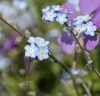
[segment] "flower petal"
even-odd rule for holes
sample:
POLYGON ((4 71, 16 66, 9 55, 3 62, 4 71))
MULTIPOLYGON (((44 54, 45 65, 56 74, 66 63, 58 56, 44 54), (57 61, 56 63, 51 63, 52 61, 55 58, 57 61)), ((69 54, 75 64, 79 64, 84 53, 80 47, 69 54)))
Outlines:
POLYGON ((29 50, 30 48, 29 44, 28 46, 27 44, 24 48, 25 50, 29 50))
POLYGON ((93 12, 97 10, 100 6, 100 0, 80 0, 79 3, 79 5, 81 10, 81 14, 84 15, 89 15, 93 12))
POLYGON ((45 41, 45 42, 46 47, 49 43, 49 41, 45 41))
POLYGON ((48 48, 44 48, 44 52, 46 53, 50 53, 49 52, 48 48))
POLYGON ((78 15, 78 14, 73 4, 69 2, 66 3, 65 2, 62 6, 61 4, 61 8, 63 8, 61 11, 61 13, 65 13, 65 10, 69 11, 67 12, 72 12, 68 17, 68 21, 72 20, 72 19, 77 17, 78 15))
POLYGON ((34 48, 36 47, 34 43, 31 43, 31 47, 34 48))
POLYGON ((31 53, 27 51, 26 50, 25 55, 26 57, 30 57, 31 53))
POLYGON ((92 22, 96 25, 96 27, 100 28, 100 8, 99 11, 98 9, 92 18, 92 22))
POLYGON ((43 58, 46 59, 49 57, 48 53, 47 55, 46 53, 43 58))
POLYGON ((63 51, 69 54, 72 54, 74 52, 71 48, 75 46, 76 44, 75 40, 70 33, 64 32, 62 32, 64 33, 59 36, 57 41, 63 49, 63 51))
POLYGON ((29 43, 35 43, 35 38, 34 37, 30 37, 28 40, 29 43))
POLYGON ((31 55, 32 58, 35 58, 36 56, 33 52, 31 55))
POLYGON ((38 56, 38 58, 41 62, 43 59, 43 57, 42 56, 38 56))
POLYGON ((97 45, 99 41, 99 35, 98 37, 96 33, 94 36, 92 36, 84 34, 84 44, 87 50, 93 50, 97 45))

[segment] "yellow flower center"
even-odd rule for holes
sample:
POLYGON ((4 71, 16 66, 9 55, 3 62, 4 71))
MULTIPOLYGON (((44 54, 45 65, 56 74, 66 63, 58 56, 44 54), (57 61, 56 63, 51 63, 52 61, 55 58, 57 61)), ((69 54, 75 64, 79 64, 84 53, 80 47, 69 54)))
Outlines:
POLYGON ((83 31, 82 30, 81 28, 77 28, 77 32, 79 33, 83 31))
POLYGON ((44 42, 40 42, 40 45, 43 46, 44 44, 44 42))
POLYGON ((43 56, 44 55, 44 51, 40 51, 40 56, 43 56))
POLYGON ((49 14, 48 17, 51 18, 53 17, 53 14, 49 14))
POLYGON ((72 30, 72 26, 68 27, 71 29, 69 30, 72 30))

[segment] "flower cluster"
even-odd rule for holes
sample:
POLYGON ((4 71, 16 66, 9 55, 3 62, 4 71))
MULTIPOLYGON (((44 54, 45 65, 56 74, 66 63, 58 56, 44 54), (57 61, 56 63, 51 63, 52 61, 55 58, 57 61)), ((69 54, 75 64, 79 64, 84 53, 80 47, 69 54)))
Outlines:
POLYGON ((62 14, 65 13, 65 10, 71 11, 73 13, 69 15, 68 16, 68 20, 66 28, 67 30, 62 33, 58 38, 58 40, 57 40, 60 45, 63 49, 63 51, 67 53, 67 54, 71 54, 75 52, 76 51, 72 49, 77 46, 77 43, 75 39, 70 33, 71 32, 73 32, 76 36, 78 40, 82 47, 86 50, 92 50, 96 47, 99 42, 99 36, 96 34, 97 28, 100 28, 100 17, 99 19, 100 11, 100 1, 98 0, 79 0, 80 13, 76 10, 72 3, 68 2, 65 3, 61 5, 62 10, 61 11, 62 14), (82 15, 79 16, 78 13, 82 15))
POLYGON ((25 54, 26 57, 37 58, 41 61, 41 60, 46 59, 49 57, 50 52, 50 48, 48 47, 49 41, 45 41, 44 38, 39 37, 33 38, 35 37, 30 37, 28 40, 28 41, 30 44, 31 45, 27 45, 24 47, 26 51, 25 54))
POLYGON ((89 15, 84 15, 86 16, 78 16, 77 18, 73 18, 69 23, 70 24, 68 24, 70 28, 73 28, 72 31, 75 32, 73 33, 78 35, 83 32, 87 35, 94 36, 95 34, 95 32, 97 28, 93 23, 91 20, 90 22, 91 18, 89 15))
POLYGON ((56 20, 56 21, 60 23, 61 25, 65 23, 66 21, 67 23, 68 18, 67 20, 67 15, 71 12, 66 12, 62 14, 59 12, 63 9, 59 6, 61 5, 54 5, 50 7, 49 6, 43 9, 42 10, 43 14, 42 19, 47 22, 53 22, 55 18, 56 20))

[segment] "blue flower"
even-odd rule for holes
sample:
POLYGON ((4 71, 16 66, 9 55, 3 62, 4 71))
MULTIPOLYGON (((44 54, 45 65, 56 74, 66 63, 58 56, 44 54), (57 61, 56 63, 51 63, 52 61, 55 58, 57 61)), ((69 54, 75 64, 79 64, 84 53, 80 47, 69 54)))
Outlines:
POLYGON ((42 61, 43 59, 47 59, 49 57, 48 52, 49 54, 49 49, 46 47, 42 48, 39 48, 36 52, 36 54, 39 60, 42 61))
POLYGON ((85 25, 87 30, 86 29, 85 34, 93 36, 95 35, 95 32, 97 28, 94 24, 93 26, 93 23, 91 21, 89 22, 85 25))
MULTIPOLYGON (((65 81, 71 79, 71 78, 70 74, 66 71, 63 71, 62 75, 61 76, 61 80, 65 81)), ((70 71, 72 75, 78 75, 80 71, 81 70, 77 70, 71 69, 70 71)))
POLYGON ((45 41, 44 38, 38 37, 36 39, 36 45, 39 47, 46 47, 49 43, 49 41, 45 41))
POLYGON ((58 13, 56 20, 58 22, 62 25, 63 24, 66 22, 67 22, 66 14, 62 14, 58 13))
POLYGON ((78 25, 82 24, 84 20, 80 17, 82 16, 78 16, 78 17, 74 19, 74 25, 78 25))
POLYGON ((42 12, 45 13, 45 12, 50 10, 50 7, 48 5, 46 8, 42 9, 42 12))
POLYGON ((75 70, 76 69, 71 69, 70 71, 73 75, 77 75, 81 72, 80 71, 79 69, 75 70))
POLYGON ((29 37, 28 42, 31 43, 35 43, 35 38, 33 37, 29 37))
POLYGON ((61 76, 61 80, 64 81, 69 80, 71 77, 67 71, 63 71, 62 75, 61 76))
POLYGON ((33 38, 35 37, 30 37, 28 40, 29 43, 31 43, 30 47, 29 45, 27 45, 23 48, 26 50, 25 55, 27 57, 35 58, 36 57, 40 60, 47 59, 49 56, 50 53, 51 55, 50 50, 50 49, 48 45, 49 43, 49 41, 45 41, 44 38, 39 37, 33 38))
POLYGON ((35 58, 36 56, 35 52, 39 49, 33 44, 29 45, 31 46, 27 45, 23 48, 26 50, 25 55, 27 57, 35 58))
POLYGON ((55 10, 53 11, 59 11, 63 8, 61 8, 60 5, 54 5, 51 7, 55 10))
POLYGON ((84 19, 82 20, 86 22, 90 20, 92 18, 88 16, 90 15, 84 15, 86 16, 81 16, 82 19, 84 19))
MULTIPOLYGON (((86 72, 86 71, 78 69, 71 69, 69 70, 74 77, 79 76, 81 77, 89 73, 86 72)), ((61 81, 65 81, 71 79, 71 78, 70 74, 66 71, 64 70, 62 74, 61 75, 61 81)))
POLYGON ((74 33, 75 33, 78 34, 76 33, 80 34, 80 33, 85 31, 86 29, 85 25, 77 25, 74 29, 74 33))
POLYGON ((54 19, 56 16, 56 12, 55 14, 54 10, 50 10, 50 11, 45 12, 45 15, 44 20, 51 21, 51 22, 55 20, 54 19))

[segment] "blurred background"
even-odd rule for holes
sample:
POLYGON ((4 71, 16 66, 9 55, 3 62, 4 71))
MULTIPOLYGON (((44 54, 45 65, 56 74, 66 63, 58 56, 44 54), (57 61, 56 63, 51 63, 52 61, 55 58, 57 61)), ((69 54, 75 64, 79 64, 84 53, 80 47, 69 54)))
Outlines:
MULTIPOLYGON (((13 30, 8 26, 1 21, 0 22, 0 96, 77 96, 70 76, 62 68, 59 64, 53 62, 53 60, 49 58, 49 59, 41 61, 36 60, 31 63, 29 78, 31 90, 28 89, 25 84, 27 67, 28 67, 29 58, 24 57, 25 49, 24 51, 24 47, 27 43, 28 44, 26 40, 22 40, 22 42, 18 45, 15 44, 15 40, 19 35, 13 30), (35 94, 38 93, 38 95, 35 94)), ((42 16, 42 9, 48 6, 56 5, 60 5, 67 1, 65 0, 0 0, 0 13, 3 18, 8 22, 14 26, 16 26, 19 31, 23 34, 28 29, 31 33, 32 36, 37 37, 37 36, 45 38, 47 41, 51 41, 49 45, 51 49, 51 53, 60 61, 62 62, 72 70, 73 75, 76 77, 77 85, 80 95, 81 96, 88 96, 87 94, 86 87, 92 96, 100 96, 100 79, 95 73, 90 70, 85 68, 86 60, 81 52, 77 55, 76 63, 75 68, 73 64, 74 54, 72 55, 68 55, 62 51, 61 47, 58 45, 57 41, 57 37, 63 32, 63 28, 64 26, 57 23, 58 22, 47 23, 43 22, 41 18, 42 16)), ((98 47, 94 50, 90 52, 91 57, 93 61, 94 66, 100 71, 100 45, 98 45, 98 47)), ((79 10, 78 4, 78 0, 70 0, 68 1, 73 3, 77 10, 79 10)))

